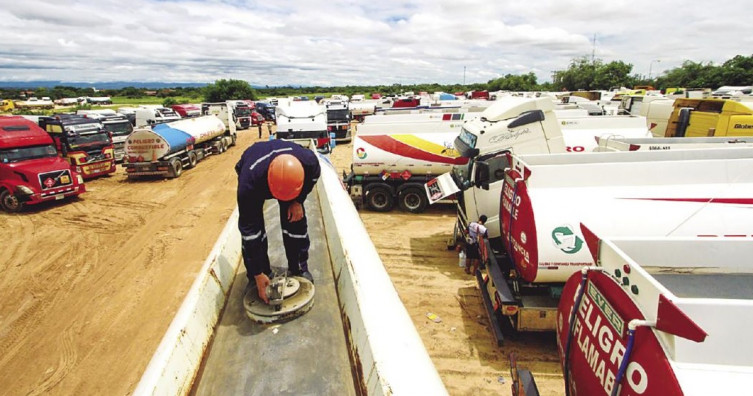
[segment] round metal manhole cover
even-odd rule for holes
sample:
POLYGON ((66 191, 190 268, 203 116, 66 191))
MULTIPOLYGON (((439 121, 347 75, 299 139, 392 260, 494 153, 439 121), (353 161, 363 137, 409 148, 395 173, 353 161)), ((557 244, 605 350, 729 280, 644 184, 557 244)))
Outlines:
POLYGON ((283 302, 280 310, 275 310, 273 306, 265 303, 259 298, 256 285, 251 285, 247 290, 243 301, 246 312, 249 318, 259 323, 274 323, 290 320, 302 315, 310 310, 313 305, 313 299, 315 292, 314 284, 302 277, 292 277, 288 278, 283 293, 283 302))

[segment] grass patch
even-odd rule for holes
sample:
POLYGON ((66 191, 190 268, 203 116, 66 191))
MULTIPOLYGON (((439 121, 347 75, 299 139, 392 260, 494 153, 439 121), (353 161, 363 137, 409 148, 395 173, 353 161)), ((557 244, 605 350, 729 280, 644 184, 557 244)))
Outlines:
MULTIPOLYGON (((113 105, 162 105, 162 104, 166 98, 164 98, 153 96, 147 96, 135 98, 124 97, 120 96, 111 97, 113 105)), ((173 97, 177 104, 194 103, 198 103, 202 102, 202 98, 194 97, 173 97)))

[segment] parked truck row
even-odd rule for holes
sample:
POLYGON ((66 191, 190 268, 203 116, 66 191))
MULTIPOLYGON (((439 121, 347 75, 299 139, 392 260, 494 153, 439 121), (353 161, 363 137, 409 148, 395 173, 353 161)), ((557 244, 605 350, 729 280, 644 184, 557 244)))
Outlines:
MULTIPOLYGON (((85 192, 84 180, 111 174, 116 170, 116 160, 122 159, 129 179, 150 175, 177 177, 186 169, 192 167, 209 155, 223 153, 236 142, 236 125, 230 112, 224 111, 225 121, 214 115, 209 115, 141 126, 134 129, 127 117, 107 109, 97 110, 80 110, 78 114, 60 114, 38 117, 6 116, 0 117, 0 206, 7 211, 18 212, 26 206, 50 200, 58 200, 85 192)), ((223 103, 216 107, 227 108, 227 104, 223 103)), ((156 114, 147 108, 149 115, 156 114)))
MULTIPOLYGON (((650 137, 643 118, 628 116, 588 116, 584 110, 555 110, 551 99, 504 98, 482 112, 395 114, 370 116, 357 126, 357 133, 353 141, 352 167, 350 174, 343 179, 356 205, 379 211, 389 211, 395 206, 413 212, 423 211, 429 203, 455 198, 461 203, 471 202, 472 217, 488 211, 488 206, 499 194, 501 172, 504 168, 504 152, 586 152, 596 149, 596 137, 650 137), (470 168, 479 157, 485 163, 492 163, 491 191, 470 188, 470 168), (457 186, 450 192, 437 195, 436 184, 431 193, 411 194, 417 189, 422 192, 424 183, 454 169, 457 186), (524 127, 512 133, 508 130, 516 124, 508 124, 509 120, 520 116, 524 113, 528 114, 517 122, 525 122, 524 127), (467 191, 454 195, 461 190, 467 191)), ((498 230, 498 217, 491 216, 488 224, 498 230)), ((442 179, 449 181, 453 177, 449 174, 442 179)))
MULTIPOLYGON (((687 151, 663 152, 652 151, 639 154, 662 156, 650 165, 637 160, 638 153, 626 153, 635 163, 605 154, 592 154, 584 156, 524 154, 568 152, 563 140, 570 133, 590 134, 591 145, 577 151, 592 151, 598 141, 618 141, 629 135, 614 127, 623 124, 629 132, 633 118, 623 118, 609 129, 570 131, 563 127, 573 119, 555 119, 555 113, 549 110, 551 101, 538 100, 513 103, 504 111, 502 106, 493 107, 465 125, 454 146, 463 155, 469 157, 468 165, 454 167, 453 172, 426 184, 427 194, 431 200, 455 193, 458 198, 458 219, 452 244, 460 241, 469 221, 483 214, 488 216, 490 266, 484 279, 479 279, 491 317, 504 331, 525 330, 553 330, 556 305, 563 280, 550 277, 559 270, 569 275, 574 268, 591 263, 583 255, 583 238, 573 226, 575 218, 581 219, 589 213, 627 232, 638 231, 627 224, 645 214, 648 219, 639 226, 660 233, 680 232, 699 221, 706 225, 708 234, 719 234, 723 231, 703 222, 701 214, 715 208, 724 212, 708 214, 723 223, 729 206, 685 207, 691 203, 703 206, 705 200, 690 193, 689 180, 703 184, 705 180, 697 175, 702 172, 711 179, 736 180, 735 188, 743 187, 736 176, 726 177, 724 167, 732 164, 721 164, 718 172, 708 167, 736 157, 724 149, 713 161, 691 163, 698 166, 696 170, 686 163, 670 162, 670 152, 681 158, 692 156, 687 151), (565 190, 558 188, 591 181, 570 201, 565 190), (671 208, 678 208, 678 215, 695 213, 695 220, 679 218, 672 223, 667 217, 674 213, 671 208), (589 199, 603 199, 606 194, 617 194, 612 202, 601 207, 589 199), (542 194, 550 194, 548 203, 537 210, 531 207, 542 194), (517 167, 519 158, 526 158, 541 165, 517 167), (662 185, 670 186, 665 193, 655 192, 652 188, 662 185), (614 212, 630 215, 620 220, 610 216, 614 212), (624 205, 643 205, 644 209, 622 209, 624 205), (669 230, 653 223, 665 219, 669 230), (563 213, 575 216, 565 221, 560 218, 563 213), (626 183, 627 193, 616 186, 626 183), (529 215, 535 210, 540 221, 529 215), (548 257, 545 252, 564 256, 548 257), (584 260, 571 261, 576 255, 584 260), (678 202, 682 195, 688 202, 678 202), (579 167, 567 164, 589 164, 579 167), (542 190, 530 191, 539 185, 542 190)), ((576 118, 581 122, 594 119, 603 122, 611 117, 576 118)), ((728 228, 726 233, 737 234, 745 230, 728 228)), ((710 198, 720 193, 707 190, 710 198)), ((502 341, 502 330, 495 335, 502 341)), ((732 191, 727 185, 720 189, 732 191)), ((706 151, 697 150, 699 156, 706 151)))

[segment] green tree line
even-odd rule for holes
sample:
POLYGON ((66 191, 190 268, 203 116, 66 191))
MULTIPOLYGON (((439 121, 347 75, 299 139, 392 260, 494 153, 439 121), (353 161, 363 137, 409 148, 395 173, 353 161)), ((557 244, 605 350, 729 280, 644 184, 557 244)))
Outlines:
POLYGON ((203 87, 178 87, 155 90, 132 87, 95 91, 91 88, 80 88, 61 86, 50 88, 41 87, 33 90, 11 89, 0 89, 0 99, 19 99, 30 90, 37 97, 49 97, 53 99, 87 96, 102 96, 140 98, 150 95, 165 99, 163 103, 174 103, 176 98, 190 98, 200 101, 214 102, 232 99, 257 99, 267 97, 280 97, 339 93, 347 95, 379 93, 383 95, 400 94, 408 91, 417 92, 466 92, 476 90, 542 91, 583 90, 604 90, 641 85, 650 85, 658 89, 674 87, 697 88, 717 88, 724 85, 753 86, 753 56, 738 55, 720 64, 686 61, 680 66, 650 79, 640 74, 632 74, 633 65, 622 61, 605 62, 600 59, 592 59, 586 56, 572 59, 567 68, 553 72, 551 82, 539 83, 534 72, 518 75, 508 74, 485 83, 461 84, 439 84, 435 83, 415 84, 320 86, 268 86, 254 88, 244 80, 222 79, 203 87))

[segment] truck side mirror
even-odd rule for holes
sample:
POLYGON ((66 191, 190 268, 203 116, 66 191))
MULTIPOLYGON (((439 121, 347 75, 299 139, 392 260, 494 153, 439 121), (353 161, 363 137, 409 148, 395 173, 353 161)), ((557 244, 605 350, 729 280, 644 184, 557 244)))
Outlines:
POLYGON ((481 188, 485 190, 489 190, 490 171, 489 166, 486 162, 481 161, 477 161, 474 168, 474 185, 481 188))
POLYGON ((525 112, 520 115, 515 119, 508 124, 508 128, 514 128, 530 124, 535 122, 539 122, 544 121, 545 117, 543 110, 533 110, 525 112))

